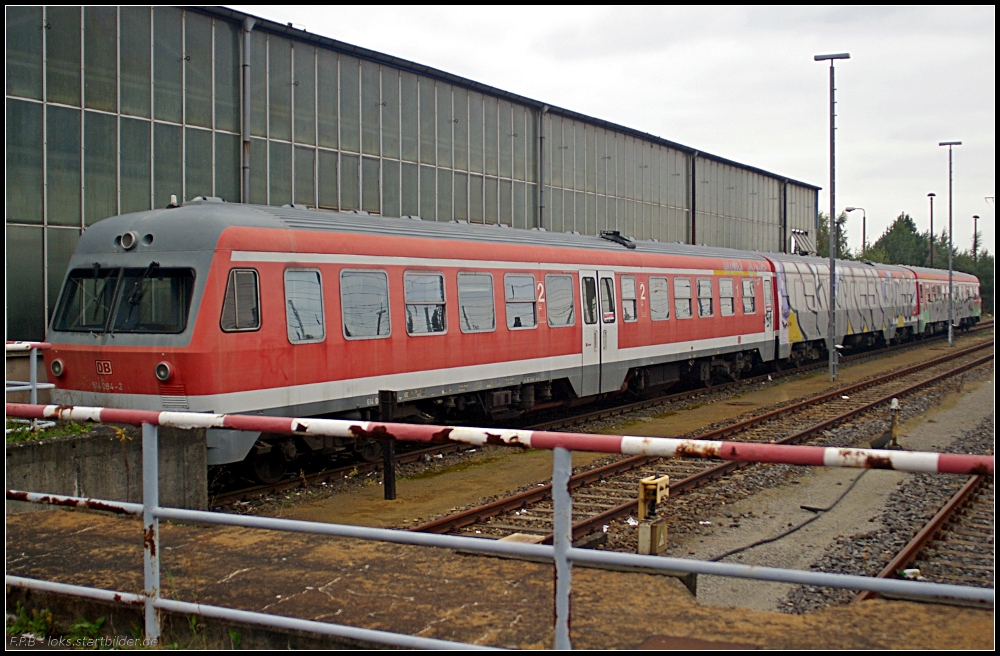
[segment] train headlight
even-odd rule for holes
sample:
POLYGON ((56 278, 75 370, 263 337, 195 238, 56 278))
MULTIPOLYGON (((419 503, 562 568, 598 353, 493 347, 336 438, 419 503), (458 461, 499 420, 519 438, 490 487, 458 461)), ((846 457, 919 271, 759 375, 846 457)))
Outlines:
POLYGON ((65 369, 63 361, 60 359, 54 359, 50 365, 50 371, 54 377, 61 377, 64 373, 65 369))
POLYGON ((169 364, 165 362, 161 362, 155 366, 155 375, 158 380, 162 382, 167 382, 171 377, 173 372, 169 364))
POLYGON ((134 231, 130 231, 125 233, 121 236, 120 243, 122 247, 126 250, 130 250, 136 245, 137 239, 137 235, 134 231))

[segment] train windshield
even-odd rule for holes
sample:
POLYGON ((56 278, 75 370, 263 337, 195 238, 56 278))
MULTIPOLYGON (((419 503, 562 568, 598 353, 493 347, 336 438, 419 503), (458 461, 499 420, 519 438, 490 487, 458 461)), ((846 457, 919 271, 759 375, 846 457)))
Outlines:
POLYGON ((194 284, 194 273, 191 269, 163 268, 152 262, 144 269, 95 267, 91 269, 75 269, 71 272, 58 306, 54 328, 63 331, 127 333, 180 333, 185 330, 194 284))

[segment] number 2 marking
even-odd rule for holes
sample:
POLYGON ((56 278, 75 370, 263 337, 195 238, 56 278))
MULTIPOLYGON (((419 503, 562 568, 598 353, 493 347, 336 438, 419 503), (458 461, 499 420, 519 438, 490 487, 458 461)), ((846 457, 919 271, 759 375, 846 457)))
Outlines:
POLYGON ((646 299, 646 291, 645 284, 641 282, 639 286, 640 290, 640 299, 643 301, 647 300, 646 299))
POLYGON ((537 282, 538 300, 539 303, 545 303, 544 287, 542 282, 537 282))

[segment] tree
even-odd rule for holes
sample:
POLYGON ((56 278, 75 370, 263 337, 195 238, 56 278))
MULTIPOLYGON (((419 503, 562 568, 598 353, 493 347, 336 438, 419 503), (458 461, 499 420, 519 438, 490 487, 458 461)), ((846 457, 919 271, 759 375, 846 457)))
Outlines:
MULTIPOLYGON (((829 229, 829 215, 819 212, 819 224, 817 232, 817 252, 820 257, 829 257, 830 250, 829 229)), ((837 243, 837 252, 836 257, 843 259, 850 259, 850 252, 848 246, 848 241, 845 228, 847 220, 847 214, 843 212, 837 216, 836 224, 838 236, 837 243)))
POLYGON ((868 251, 862 254, 862 258, 889 264, 899 264, 917 266, 925 266, 928 256, 928 247, 927 240, 918 231, 914 220, 907 213, 902 212, 871 247, 868 251), (878 259, 869 255, 878 256, 878 259))

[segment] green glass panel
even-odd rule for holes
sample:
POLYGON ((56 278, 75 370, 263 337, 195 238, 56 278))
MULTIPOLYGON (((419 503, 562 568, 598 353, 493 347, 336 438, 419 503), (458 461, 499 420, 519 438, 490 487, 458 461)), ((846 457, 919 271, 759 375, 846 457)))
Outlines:
POLYGON ((185 12, 186 23, 185 30, 184 63, 186 112, 185 123, 206 127, 212 127, 212 75, 213 71, 212 52, 212 18, 190 12, 185 12))
POLYGON ((564 169, 564 155, 566 151, 563 144, 563 122, 561 118, 552 116, 550 124, 550 131, 547 140, 550 145, 551 153, 549 166, 551 167, 551 180, 550 184, 560 188, 564 187, 564 177, 563 173, 564 169))
POLYGON ((84 13, 85 107, 111 111, 115 111, 117 104, 117 8, 112 7, 85 7, 84 13))
POLYGON ((150 122, 122 117, 120 126, 121 134, 120 170, 121 182, 121 214, 150 209, 150 163, 150 122))
POLYGON ((341 56, 340 61, 340 143, 342 149, 354 152, 358 152, 360 148, 360 121, 359 60, 351 57, 341 56))
POLYGON ((437 174, 437 220, 442 221, 451 221, 454 217, 452 207, 452 194, 453 174, 450 169, 438 169, 437 174))
POLYGON ((510 180, 501 179, 499 182, 500 208, 499 222, 508 225, 512 225, 512 184, 510 180))
POLYGON ((420 163, 433 164, 436 156, 435 129, 436 125, 435 116, 435 86, 432 80, 422 78, 419 82, 419 107, 420 147, 420 163))
POLYGON ((472 223, 484 223, 483 193, 483 177, 476 175, 469 175, 469 221, 472 223))
POLYGON ((121 59, 120 65, 121 85, 121 112, 144 117, 150 117, 150 98, 151 94, 150 81, 151 64, 150 59, 151 11, 149 7, 124 7, 120 8, 120 25, 121 52, 127 55, 121 59))
POLYGON ((335 152, 320 150, 318 154, 319 176, 319 206, 325 208, 335 209, 339 207, 338 194, 337 153, 335 152))
POLYGON ((319 145, 331 148, 337 148, 339 143, 338 134, 338 81, 337 54, 322 48, 318 50, 318 98, 318 135, 319 145))
POLYGON ((393 160, 382 160, 382 214, 385 216, 400 216, 400 163, 393 160))
POLYGON ((437 164, 441 167, 452 167, 453 134, 454 124, 452 89, 449 85, 439 84, 437 88, 437 164))
POLYGON ((362 161, 362 209, 372 213, 380 213, 381 187, 379 164, 379 159, 366 157, 362 161))
POLYGON ((512 107, 510 103, 503 101, 499 102, 499 176, 510 178, 513 173, 513 142, 515 138, 516 131, 512 122, 512 107))
POLYGON ((469 100, 469 115, 470 171, 483 173, 484 169, 483 133, 484 129, 483 118, 483 96, 477 93, 470 93, 469 100))
POLYGON ((395 69, 383 67, 381 83, 382 101, 382 153, 384 157, 400 158, 399 83, 399 72, 395 69))
POLYGON ((538 221, 538 208, 537 185, 529 183, 526 186, 527 199, 526 197, 526 214, 529 227, 542 227, 538 221))
POLYGON ((46 37, 46 71, 47 99, 50 101, 80 106, 80 77, 81 73, 80 50, 81 31, 80 26, 80 7, 48 6, 46 10, 46 25, 48 29, 46 37))
POLYGON ((525 111, 523 107, 515 106, 512 113, 514 122, 512 131, 513 153, 513 177, 518 180, 525 180, 526 166, 526 151, 528 142, 528 136, 526 132, 525 117, 525 111))
POLYGON ((88 226, 100 220, 117 214, 117 176, 118 120, 115 116, 94 112, 84 112, 84 143, 85 219, 88 226))
POLYGON ((498 182, 496 178, 490 177, 485 177, 485 223, 490 224, 494 224, 498 223, 498 182))
POLYGON ((534 227, 528 225, 527 220, 525 183, 516 180, 513 184, 513 227, 523 228, 534 227))
POLYGON ((268 161, 267 144, 266 140, 253 138, 251 142, 250 155, 250 202, 254 204, 267 204, 267 186, 268 182, 267 173, 268 161))
MULTIPOLYGON (((174 7, 155 7, 153 19, 154 49, 154 116, 158 119, 180 122, 182 118, 182 85, 183 65, 182 21, 183 11, 174 7)), ((158 199, 155 204, 160 204, 158 199)))
POLYGON ((80 226, 80 195, 81 190, 80 169, 80 145, 81 130, 79 110, 49 106, 47 112, 47 178, 48 224, 80 226))
POLYGON ((496 99, 488 97, 484 99, 484 140, 485 162, 485 172, 492 175, 497 175, 498 171, 498 108, 496 99))
POLYGON ((48 301, 49 313, 53 311, 59 296, 67 270, 69 261, 74 251, 81 233, 75 229, 68 229, 48 228, 46 232, 47 242, 46 247, 47 255, 48 301))
POLYGON ((240 161, 241 147, 241 138, 237 135, 215 132, 215 196, 221 197, 228 202, 239 202, 241 198, 241 165, 240 161))
POLYGON ((436 220, 436 191, 437 193, 435 168, 427 166, 420 166, 420 209, 419 216, 425 220, 436 220))
POLYGON ((597 220, 597 195, 588 193, 585 197, 586 211, 586 234, 593 235, 598 235, 597 220))
POLYGON ((214 159, 213 154, 212 135, 211 131, 192 128, 185 128, 185 201, 198 196, 214 196, 212 185, 213 181, 212 168, 214 159))
POLYGON ((401 216, 408 216, 419 215, 419 177, 418 166, 415 164, 403 163, 401 174, 401 216))
POLYGON ((259 30, 253 30, 250 35, 251 45, 249 79, 250 77, 250 131, 253 136, 267 136, 267 99, 268 90, 267 67, 267 34, 259 30))
POLYGON ((563 192, 561 189, 552 189, 547 191, 548 197, 546 210, 548 214, 546 227, 548 231, 561 232, 566 232, 564 217, 563 192))
POLYGON ((6 11, 7 57, 7 94, 37 99, 42 99, 42 7, 15 7, 7 6, 6 11))
POLYGON ((273 139, 291 140, 291 91, 292 87, 291 70, 291 41, 270 34, 268 41, 269 75, 269 136, 273 139))
POLYGON ((295 202, 312 206, 316 206, 315 189, 315 150, 311 148, 296 147, 294 152, 295 162, 295 188, 294 192, 295 202))
POLYGON ((238 26, 221 20, 215 20, 215 128, 236 132, 240 130, 240 89, 241 85, 240 30, 238 26))
POLYGON ((43 134, 42 121, 43 108, 42 104, 7 99, 6 134, 7 139, 6 160, 7 221, 18 223, 43 223, 43 134))
POLYGON ((469 130, 468 107, 468 92, 464 89, 454 87, 453 92, 454 118, 454 167, 459 170, 468 170, 468 152, 469 130))
POLYGON ((592 168, 593 164, 588 163, 588 153, 584 123, 575 123, 574 128, 575 138, 573 150, 575 159, 575 189, 582 190, 585 188, 588 165, 592 168))
POLYGON ((159 123, 154 123, 154 192, 153 207, 166 207, 170 201, 173 195, 179 203, 183 200, 182 177, 182 129, 178 126, 159 123))
POLYGON ((601 162, 597 153, 595 128, 589 126, 585 126, 585 149, 584 157, 586 164, 586 184, 585 189, 589 192, 596 192, 597 167, 601 162))
POLYGON ((526 154, 525 177, 526 181, 537 181, 538 161, 537 163, 539 145, 537 135, 537 125, 538 117, 535 112, 525 107, 525 134, 524 145, 526 154))
MULTIPOLYGON (((616 187, 616 194, 618 198, 628 198, 630 181, 631 177, 629 173, 629 161, 627 157, 627 138, 622 135, 617 135, 616 142, 616 174, 617 178, 616 187)), ((619 204, 618 217, 620 226, 624 216, 623 212, 624 204, 619 204)))
POLYGON ((417 77, 411 73, 401 72, 401 121, 402 159, 415 162, 418 158, 418 131, 419 119, 418 84, 417 77))
POLYGON ((362 134, 362 149, 365 154, 379 155, 380 123, 380 115, 381 111, 379 66, 369 61, 361 61, 361 112, 362 134))
POLYGON ((316 119, 315 108, 316 104, 315 67, 315 47, 298 44, 294 48, 294 65, 295 71, 293 83, 294 97, 294 116, 295 142, 312 145, 316 143, 316 119))
POLYGON ((341 159, 341 190, 340 207, 345 210, 354 209, 360 209, 359 186, 360 188, 359 169, 359 157, 350 155, 343 155, 341 159))
POLYGON ((468 175, 464 173, 460 173, 456 172, 454 176, 454 218, 457 220, 469 220, 468 201, 468 175))
POLYGON ((607 194, 607 166, 609 160, 606 151, 606 131, 600 129, 596 131, 595 140, 596 162, 596 192, 600 194, 607 194))
POLYGON ((278 206, 292 203, 292 144, 274 141, 269 141, 269 199, 268 204, 278 206))
POLYGON ((43 269, 43 229, 39 227, 8 226, 6 228, 6 246, 8 255, 6 263, 7 336, 8 340, 42 340, 45 336, 45 325, 43 269))

